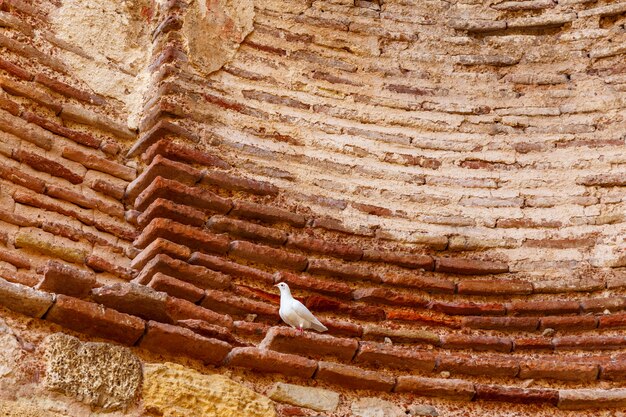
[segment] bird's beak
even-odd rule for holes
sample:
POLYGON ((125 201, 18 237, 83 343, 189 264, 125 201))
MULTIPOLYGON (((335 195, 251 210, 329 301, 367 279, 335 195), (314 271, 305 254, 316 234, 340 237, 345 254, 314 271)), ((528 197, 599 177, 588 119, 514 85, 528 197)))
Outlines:
POLYGON ((277 284, 275 285, 274 286, 274 287, 278 287, 278 284, 277 284))

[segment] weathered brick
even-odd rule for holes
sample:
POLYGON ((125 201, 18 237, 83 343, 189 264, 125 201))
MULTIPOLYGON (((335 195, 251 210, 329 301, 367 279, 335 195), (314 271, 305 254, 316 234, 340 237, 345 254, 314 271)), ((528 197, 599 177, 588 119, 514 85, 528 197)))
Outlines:
POLYGON ((29 152, 23 149, 20 149, 14 152, 14 157, 21 162, 26 164, 38 171, 44 172, 57 177, 63 178, 74 184, 78 184, 83 181, 84 173, 71 170, 64 164, 37 154, 32 152, 29 152))
MULTIPOLYGON (((17 268, 31 269, 31 264, 26 256, 17 251, 10 250, 6 249, 6 250, 0 247, 0 261, 6 262, 11 264, 17 268)), ((2 214, 0 214, 0 220, 3 220, 2 214)))
POLYGON ((421 275, 417 273, 386 273, 382 275, 382 282, 386 284, 408 287, 414 288, 431 293, 447 293, 452 294, 455 290, 455 286, 454 282, 442 279, 421 275))
POLYGON ((83 270, 51 260, 46 263, 43 272, 43 278, 35 288, 51 293, 63 294, 80 298, 85 298, 96 285, 96 280, 94 274, 83 270))
POLYGON ((62 152, 62 156, 68 159, 79 163, 88 168, 109 174, 127 181, 131 181, 135 179, 136 175, 136 171, 134 168, 128 167, 94 154, 84 152, 74 147, 65 147, 62 152))
POLYGON ((167 297, 166 304, 166 312, 173 322, 189 319, 197 319, 201 320, 230 329, 232 326, 233 321, 230 316, 217 313, 208 309, 197 305, 189 301, 172 297, 167 297))
POLYGON ((296 227, 304 227, 306 224, 306 218, 302 215, 275 207, 271 207, 246 201, 237 201, 234 206, 230 214, 236 216, 258 220, 270 223, 280 223, 282 222, 290 224, 296 227))
POLYGON ((514 339, 514 351, 533 350, 543 350, 552 351, 554 350, 554 346, 551 338, 541 337, 522 337, 514 339))
POLYGON ((288 252, 263 245, 259 245, 243 241, 234 241, 230 243, 229 254, 231 256, 244 259, 248 261, 255 262, 276 267, 283 267, 299 271, 304 271, 307 266, 308 260, 304 256, 288 252))
POLYGON ((605 310, 614 311, 626 310, 626 297, 622 297, 616 296, 618 297, 592 298, 586 299, 582 299, 581 302, 582 311, 586 313, 591 312, 597 313, 600 312, 604 312, 605 310))
POLYGON ((532 378, 536 379, 543 378, 570 381, 593 381, 597 379, 598 373, 598 365, 590 363, 558 360, 546 360, 536 359, 534 360, 523 360, 520 364, 520 370, 519 377, 525 379, 532 378))
POLYGON ((259 348, 265 349, 317 358, 321 357, 330 356, 337 358, 344 361, 351 361, 357 351, 358 345, 358 341, 354 339, 340 338, 308 331, 301 333, 295 329, 282 326, 270 328, 259 348))
MULTIPOLYGON (((164 138, 168 138, 172 136, 182 137, 192 142, 199 142, 200 138, 197 134, 175 123, 168 119, 161 119, 148 131, 141 134, 141 135, 127 153, 126 157, 132 157, 137 155, 156 142, 164 138)), ((163 155, 167 157, 169 155, 163 155)))
POLYGON ((532 283, 519 280, 511 280, 497 279, 489 280, 483 279, 481 280, 466 280, 462 281, 457 284, 457 290, 458 294, 469 295, 526 295, 532 293, 533 289, 532 283))
POLYGON ((193 187, 185 185, 180 182, 157 176, 148 187, 145 188, 137 197, 134 205, 137 210, 143 211, 157 199, 162 198, 178 204, 194 207, 207 212, 226 213, 231 209, 232 205, 231 201, 221 197, 201 187, 193 187))
POLYGON ((164 292, 171 296, 189 301, 195 303, 204 297, 205 291, 193 285, 161 273, 156 273, 147 285, 157 291, 164 292))
POLYGON ((202 320, 192 319, 188 319, 184 320, 178 320, 176 324, 192 331, 204 337, 222 340, 234 346, 242 346, 246 345, 245 343, 240 341, 232 335, 230 329, 220 326, 208 323, 202 320))
POLYGON ((432 352, 416 349, 411 347, 395 346, 390 344, 384 343, 366 342, 364 341, 359 343, 358 353, 354 359, 355 363, 364 363, 372 366, 389 368, 407 369, 413 371, 418 370, 429 371, 433 371, 435 367, 437 359, 436 355, 432 352))
POLYGON ((512 342, 510 338, 506 337, 476 335, 476 336, 460 334, 449 334, 442 338, 442 347, 445 349, 471 349, 477 351, 495 351, 509 353, 512 349, 512 342))
POLYGON ((537 301, 515 301, 506 305, 508 313, 512 315, 555 315, 578 314, 580 310, 580 304, 578 301, 568 300, 539 300, 537 301))
POLYGON ((425 307, 429 304, 429 300, 419 297, 407 292, 400 292, 394 291, 384 288, 363 288, 353 291, 353 300, 370 302, 376 304, 380 303, 385 304, 406 306, 410 306, 414 308, 425 307))
POLYGON ((626 389, 622 388, 614 389, 563 389, 559 390, 559 395, 558 408, 566 410, 597 409, 605 410, 609 408, 616 408, 626 406, 626 389))
POLYGON ((599 323, 598 327, 602 329, 621 328, 626 328, 626 313, 617 313, 619 314, 614 314, 602 316, 598 319, 599 323))
POLYGON ((194 208, 174 203, 168 200, 158 198, 137 218, 138 226, 144 227, 156 218, 167 218, 182 224, 199 227, 203 227, 208 216, 203 212, 194 208))
POLYGON ((600 379, 606 380, 617 381, 622 381, 626 380, 626 358, 624 355, 620 355, 617 357, 612 359, 611 361, 601 364, 600 379))
POLYGON ((501 355, 491 355, 483 354, 483 355, 472 357, 468 355, 455 356, 441 355, 436 371, 448 371, 452 374, 458 373, 458 374, 495 377, 516 377, 519 371, 519 360, 501 355))
POLYGON ((237 191, 242 191, 259 195, 278 195, 278 188, 272 184, 267 182, 250 179, 237 176, 220 171, 209 170, 205 170, 200 183, 237 191))
POLYGON ((224 363, 231 366, 248 368, 258 372, 278 373, 289 376, 293 376, 307 379, 312 377, 317 368, 317 362, 300 356, 282 353, 261 349, 254 347, 233 348, 224 363))
POLYGON ((94 212, 91 210, 81 208, 76 205, 55 199, 44 195, 27 192, 17 189, 14 194, 13 197, 16 202, 30 206, 62 214, 62 215, 74 218, 87 225, 94 225, 94 212))
POLYGON ((89 133, 83 132, 68 128, 49 119, 40 116, 31 112, 24 112, 21 117, 29 122, 37 125, 51 132, 71 140, 79 144, 94 148, 100 147, 102 140, 89 133))
POLYGON ((19 185, 34 191, 39 194, 43 194, 45 190, 46 185, 44 181, 38 178, 24 172, 21 166, 12 166, 6 165, 0 162, 0 177, 15 184, 19 185))
POLYGON ((435 271, 440 272, 467 275, 484 275, 505 273, 509 271, 509 268, 507 264, 500 262, 495 262, 475 260, 456 258, 436 258, 435 271))
POLYGON ((257 315, 259 319, 264 319, 274 323, 279 320, 278 307, 274 305, 262 302, 250 300, 244 297, 238 297, 227 292, 212 290, 206 290, 201 305, 207 308, 220 313, 243 317, 249 314, 253 314, 257 315))
POLYGON ((141 347, 152 351, 174 355, 180 355, 200 360, 208 364, 218 364, 222 362, 231 350, 231 345, 223 341, 201 336, 188 329, 176 326, 151 321, 148 322, 147 331, 140 344, 141 347))
POLYGON ((593 175, 578 178, 576 182, 579 184, 587 186, 608 187, 622 186, 626 186, 626 173, 614 174, 607 174, 593 175))
MULTIPOLYGON (((41 90, 32 88, 32 84, 27 84, 8 80, 3 78, 4 79, 0 79, 0 85, 2 89, 11 95, 25 98, 50 109, 54 114, 58 114, 61 111, 62 107, 61 103, 57 100, 53 99, 50 95, 41 91, 41 90)), ((0 45, 2 42, 3 38, 0 34, 0 45)))
POLYGON ((349 261, 355 261, 360 259, 363 255, 363 250, 355 246, 337 243, 305 236, 289 235, 286 244, 287 248, 296 248, 308 253, 309 252, 336 257, 349 261))
POLYGON ((191 265, 183 261, 173 259, 164 254, 158 254, 149 262, 144 267, 135 280, 138 283, 145 285, 151 281, 153 276, 160 272, 160 273, 171 276, 201 288, 225 289, 231 285, 231 281, 230 277, 219 272, 213 271, 198 265, 191 265))
POLYGON ((27 81, 31 81, 33 79, 33 75, 31 73, 17 65, 9 61, 0 58, 0 69, 1 69, 17 77, 27 81))
POLYGON ((621 336, 617 335, 613 336, 595 335, 579 335, 575 336, 564 336, 552 339, 556 350, 591 350, 595 351, 600 350, 616 350, 626 347, 626 336, 621 336))
POLYGON ((185 164, 169 160, 159 155, 157 155, 148 167, 127 186, 126 195, 128 201, 134 202, 137 196, 149 186, 157 177, 161 177, 176 181, 183 184, 192 185, 196 184, 201 179, 201 172, 185 164))
POLYGON ((38 229, 30 228, 22 228, 15 237, 15 246, 18 248, 27 248, 48 256, 56 257, 72 263, 84 263, 87 254, 86 247, 84 249, 68 240, 51 234, 38 229))
POLYGON ((158 238, 162 238, 188 247, 192 250, 213 252, 220 254, 225 254, 228 250, 228 239, 224 236, 206 232, 200 229, 178 223, 169 219, 157 218, 151 221, 143 230, 141 234, 133 243, 136 248, 144 248, 158 238))
POLYGON ((504 304, 498 303, 485 303, 463 302, 446 302, 434 301, 431 305, 431 309, 434 311, 441 312, 450 315, 454 315, 479 316, 483 315, 488 316, 499 316, 507 314, 504 304))
POLYGON ((127 127, 107 117, 89 110, 83 107, 65 103, 60 114, 61 119, 88 125, 112 134, 122 139, 131 140, 135 140, 136 136, 134 132, 127 127))
POLYGON ((47 320, 79 332, 116 341, 128 345, 132 345, 144 334, 145 322, 139 318, 118 312, 112 309, 104 308, 97 304, 63 295, 58 295, 55 303, 46 316, 47 320))
POLYGON ((531 404, 548 404, 556 406, 559 399, 559 391, 554 389, 544 388, 532 389, 534 388, 522 388, 493 385, 475 384, 476 395, 473 400, 482 401, 494 401, 510 403, 531 404))
POLYGON ((95 191, 97 191, 114 198, 117 200, 121 200, 124 196, 125 188, 117 184, 115 184, 102 178, 98 178, 91 181, 90 187, 95 191))
POLYGON ((363 340, 373 340, 382 341, 386 338, 390 338, 395 343, 429 344, 431 345, 438 346, 441 344, 440 336, 433 332, 426 330, 407 328, 389 328, 380 326, 373 324, 365 324, 363 327, 363 340))
POLYGON ((22 111, 20 105, 15 102, 12 101, 8 98, 3 95, 0 95, 0 109, 1 109, 9 113, 14 116, 19 117, 22 111))
POLYGON ((105 104, 105 101, 102 97, 95 94, 80 90, 65 83, 51 78, 41 73, 36 75, 33 80, 64 96, 76 99, 90 104, 101 105, 105 104))
POLYGON ((273 276, 269 273, 258 269, 236 263, 220 257, 205 254, 200 252, 196 252, 191 255, 189 261, 191 264, 203 266, 212 270, 221 272, 234 277, 241 277, 250 279, 256 282, 263 282, 269 284, 273 284, 274 282, 273 276))
POLYGON ((245 221, 233 219, 224 216, 216 215, 211 217, 207 223, 207 228, 217 233, 226 233, 240 238, 268 243, 277 245, 281 245, 285 243, 287 239, 287 233, 281 230, 262 226, 245 221))
POLYGON ((174 243, 166 239, 161 238, 157 238, 140 252, 131 262, 131 266, 133 269, 140 270, 153 258, 157 255, 163 253, 175 259, 184 260, 190 259, 191 251, 188 247, 174 243))
POLYGON ((344 283, 333 280, 325 280, 281 271, 274 274, 274 278, 275 282, 286 282, 292 288, 296 288, 308 290, 343 298, 352 298, 352 291, 351 287, 344 283))
POLYGON ((555 330, 591 330, 597 328, 598 324, 597 318, 592 316, 554 316, 540 317, 540 329, 542 330, 547 328, 551 328, 555 330))
POLYGON ((320 274, 333 276, 349 280, 364 280, 378 283, 381 282, 381 277, 377 272, 364 265, 358 265, 331 260, 323 259, 310 259, 308 263, 307 272, 314 274, 320 274))
POLYGON ((166 309, 167 294, 159 292, 145 286, 132 283, 117 283, 93 289, 92 294, 93 300, 115 310, 148 320, 154 320, 166 323, 174 323, 171 317, 167 314, 166 309))
POLYGON ((474 385, 470 382, 458 379, 447 379, 429 378, 414 376, 399 376, 394 392, 408 392, 431 397, 436 397, 453 400, 466 401, 471 401, 475 394, 474 385))
POLYGON ((346 314, 357 319, 375 321, 381 321, 386 319, 385 311, 381 308, 374 306, 369 306, 357 305, 353 303, 346 303, 333 299, 317 295, 306 297, 305 305, 311 310, 319 312, 330 312, 346 314))
POLYGON ((10 282, 0 277, 0 305, 16 312, 32 317, 40 318, 45 314, 53 303, 53 295, 45 292, 36 290, 28 286, 10 282))
POLYGON ((315 375, 315 379, 325 382, 353 389, 390 392, 395 384, 395 378, 381 372, 365 370, 357 367, 335 363, 325 362, 321 361, 318 370, 315 375))
POLYGON ((427 271, 432 271, 434 268, 434 260, 432 256, 399 252, 393 252, 378 250, 370 250, 363 250, 363 260, 370 262, 379 262, 393 264, 408 268, 417 269, 423 269, 427 271))

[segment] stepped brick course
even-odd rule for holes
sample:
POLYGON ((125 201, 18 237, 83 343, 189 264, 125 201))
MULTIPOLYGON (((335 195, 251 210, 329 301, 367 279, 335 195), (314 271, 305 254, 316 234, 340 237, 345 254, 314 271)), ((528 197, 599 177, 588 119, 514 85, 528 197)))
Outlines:
MULTIPOLYGON (((0 0, 0 307, 44 323, 156 353, 166 360, 186 356, 218 370, 228 368, 255 383, 267 377, 340 390, 344 407, 364 392, 404 406, 414 398, 429 397, 443 409, 486 410, 480 415, 551 412, 625 407, 626 285, 624 114, 626 95, 623 1, 398 2, 394 1, 246 1, 215 26, 234 39, 228 58, 210 70, 205 67, 223 52, 214 45, 199 45, 196 36, 216 13, 199 10, 205 3, 173 0, 147 6, 130 17, 142 54, 132 65, 116 60, 72 34, 56 17, 66 6, 60 1, 0 0), (293 293, 329 328, 327 333, 299 332, 284 325, 279 316, 278 282, 289 283, 293 293), (239 19, 249 19, 250 34, 231 35, 239 19), (77 56, 99 67, 87 78, 77 56)), ((279 407, 281 415, 309 412, 279 407)))

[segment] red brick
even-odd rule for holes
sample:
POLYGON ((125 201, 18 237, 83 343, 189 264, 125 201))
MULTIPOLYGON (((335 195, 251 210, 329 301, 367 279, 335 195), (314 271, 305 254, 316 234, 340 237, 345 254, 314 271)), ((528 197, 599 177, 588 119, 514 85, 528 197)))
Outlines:
POLYGON ((349 261, 353 261, 360 260, 363 255, 363 250, 357 247, 351 245, 347 245, 309 237, 305 236, 299 236, 289 235, 286 245, 289 248, 295 248, 308 253, 309 252, 336 257, 349 261))
POLYGON ((99 211, 94 211, 93 225, 99 230, 111 234, 123 240, 131 242, 137 237, 138 232, 136 228, 128 224, 124 221, 119 220, 106 215, 102 215, 99 211))
POLYGON ((208 364, 220 364, 231 350, 231 345, 225 342, 220 340, 203 337, 190 330, 176 326, 150 321, 148 324, 147 331, 140 344, 141 347, 152 351, 169 354, 186 356, 194 359, 198 359, 208 364))
POLYGON ((325 325, 328 329, 328 333, 333 335, 340 336, 345 336, 355 338, 360 338, 363 333, 362 327, 358 324, 353 323, 349 321, 346 321, 323 317, 320 317, 320 322, 325 325))
POLYGON ((32 219, 22 216, 19 214, 10 212, 0 209, 0 220, 5 222, 19 226, 26 227, 39 227, 41 224, 39 220, 32 219))
POLYGON ((555 406, 557 405, 559 397, 558 391, 554 389, 544 388, 535 389, 531 388, 525 388, 509 387, 497 385, 493 385, 475 384, 476 395, 474 399, 478 401, 493 401, 509 403, 532 404, 547 404, 555 406))
POLYGON ((527 360, 520 363, 520 371, 519 378, 526 379, 530 378, 537 379, 542 378, 570 381, 593 381, 597 379, 598 371, 598 364, 580 363, 570 361, 556 360, 527 360))
POLYGON ((380 275, 369 267, 365 265, 354 264, 331 260, 323 259, 310 259, 308 263, 307 272, 314 274, 328 275, 338 277, 343 279, 356 281, 363 280, 380 283, 381 279, 380 275))
POLYGON ((498 219, 496 223, 498 228, 558 228, 562 227, 562 222, 558 221, 551 221, 543 220, 539 221, 527 218, 523 218, 519 219, 498 219))
POLYGON ((475 393, 473 384, 464 380, 456 379, 445 379, 427 378, 415 376, 399 376, 394 392, 409 392, 424 396, 435 397, 453 400, 467 401, 471 401, 475 393))
POLYGON ((203 227, 208 216, 201 211, 188 206, 180 205, 158 197, 137 219, 138 225, 143 228, 155 218, 167 218, 182 224, 199 227, 203 227))
POLYGON ((8 181, 32 190, 39 194, 43 194, 45 190, 45 182, 42 180, 31 175, 24 173, 20 167, 15 167, 4 165, 0 163, 0 177, 8 181))
POLYGON ((509 268, 507 264, 500 262, 495 262, 475 260, 456 258, 436 258, 435 272, 449 273, 465 275, 478 275, 499 274, 508 272, 509 268))
POLYGON ((434 353, 409 347, 396 346, 386 343, 364 342, 360 342, 359 350, 353 361, 357 363, 364 363, 376 367, 406 369, 413 371, 417 370, 424 371, 433 371, 435 367, 437 358, 434 353))
POLYGON ((304 227, 306 224, 306 218, 302 215, 275 207, 271 207, 246 201, 236 201, 233 209, 229 214, 240 217, 253 219, 271 223, 280 223, 282 222, 290 224, 296 227, 304 227))
POLYGON ((161 177, 176 181, 183 184, 192 185, 196 184, 201 179, 201 172, 185 164, 169 160, 159 155, 157 155, 149 166, 134 180, 128 186, 126 192, 126 196, 129 201, 134 202, 135 198, 151 184, 156 177, 161 177))
POLYGON ((169 219, 158 218, 151 221, 143 230, 141 234, 133 244, 138 248, 144 248, 158 238, 163 238, 188 247, 192 250, 214 252, 212 253, 225 254, 228 250, 228 240, 226 237, 206 232, 200 229, 178 223, 169 219))
MULTIPOLYGON (((31 264, 27 257, 21 254, 20 252, 11 250, 0 248, 0 261, 6 262, 11 264, 18 268, 31 269, 31 264)), ((0 213, 0 220, 3 220, 3 217, 0 213)))
POLYGON ((554 346, 551 338, 537 337, 533 337, 529 338, 516 338, 514 341, 514 351, 531 350, 545 350, 552 351, 554 350, 554 346))
POLYGON ((455 290, 455 286, 454 282, 426 276, 420 275, 417 273, 408 274, 404 273, 400 274, 396 273, 387 273, 382 275, 382 282, 386 284, 415 288, 430 293, 447 293, 452 294, 455 290))
POLYGON ((233 321, 233 332, 238 335, 243 335, 248 339, 252 339, 259 343, 271 327, 265 323, 252 322, 242 321, 233 321))
POLYGON ((226 213, 231 209, 232 205, 231 201, 221 197, 201 187, 191 187, 183 184, 177 181, 170 180, 159 176, 155 178, 153 182, 139 194, 135 201, 135 209, 143 211, 157 199, 162 198, 181 205, 191 206, 198 209, 208 212, 226 213))
POLYGON ((90 110, 84 107, 66 103, 63 106, 60 116, 63 120, 74 122, 90 126, 111 134, 122 139, 130 141, 136 140, 136 136, 135 132, 127 127, 125 123, 120 123, 102 114, 90 110))
POLYGON ((217 233, 227 233, 233 236, 249 240, 258 241, 270 244, 281 245, 285 243, 287 239, 287 233, 281 230, 262 226, 245 221, 233 219, 223 216, 217 215, 211 217, 207 223, 207 228, 217 233))
POLYGON ((141 272, 136 278, 136 282, 145 285, 150 282, 153 276, 160 272, 160 273, 171 276, 201 288, 225 289, 230 287, 231 283, 230 277, 221 273, 210 270, 202 266, 196 265, 191 265, 182 261, 173 259, 164 254, 158 254, 149 262, 145 266, 141 272))
MULTIPOLYGON (((50 109, 56 116, 62 109, 62 106, 60 102, 52 98, 49 94, 45 93, 38 89, 32 88, 32 84, 28 84, 11 81, 4 78, 0 80, 0 85, 2 89, 11 95, 25 98, 50 109)), ((3 36, 0 34, 0 45, 2 45, 3 36)))
POLYGON ((192 319, 188 319, 186 320, 178 320, 177 325, 188 329, 204 337, 222 340, 234 346, 242 346, 242 342, 234 337, 229 329, 221 326, 210 324, 202 320, 192 319))
POLYGON ((282 267, 298 271, 304 271, 308 262, 306 257, 267 246, 255 244, 243 241, 234 241, 230 243, 229 254, 231 256, 244 259, 248 261, 269 265, 273 267, 282 267))
POLYGON ((431 306, 431 310, 451 315, 482 316, 480 315, 491 316, 500 316, 506 314, 506 310, 504 305, 500 303, 485 303, 463 302, 446 302, 434 301, 431 306))
POLYGON ((333 312, 346 314, 357 319, 377 321, 385 320, 386 316, 384 310, 378 307, 370 306, 362 306, 341 302, 337 300, 315 295, 307 297, 305 304, 310 309, 319 312, 333 312))
MULTIPOLYGON (((50 150, 52 147, 52 143, 56 140, 55 136, 35 124, 29 123, 2 110, 0 110, 0 124, 1 130, 10 133, 23 140, 34 144, 46 150, 50 150)), ((14 149, 13 151, 15 156, 18 150, 14 149)))
POLYGON ((93 289, 92 294, 93 300, 115 310, 148 320, 154 320, 166 323, 173 323, 175 322, 166 311, 167 294, 155 291, 145 286, 132 283, 117 283, 93 289))
POLYGON ((428 255, 413 254, 400 252, 390 252, 378 250, 364 250, 363 255, 363 260, 371 262, 379 262, 392 264, 414 269, 423 269, 427 271, 432 271, 434 268, 434 261, 432 257, 428 255))
POLYGON ((94 180, 93 180, 90 186, 95 191, 97 191, 114 198, 117 200, 121 200, 124 196, 125 188, 119 186, 111 182, 104 179, 99 178, 94 180))
POLYGON ((583 330, 589 330, 597 328, 598 324, 597 318, 592 316, 571 316, 567 317, 557 316, 552 317, 541 317, 540 322, 540 329, 542 330, 547 328, 551 328, 557 330, 574 330, 578 331, 583 330))
POLYGON ((19 117, 22 111, 20 105, 1 95, 0 96, 0 109, 4 110, 13 115, 14 116, 19 117))
POLYGON ((31 81, 34 77, 31 73, 24 69, 4 59, 0 58, 0 69, 1 69, 17 77, 27 81, 31 81))
POLYGON ((376 304, 380 303, 382 304, 399 305, 410 306, 416 308, 425 307, 429 304, 429 300, 419 297, 407 292, 400 292, 389 290, 385 288, 362 288, 354 291, 353 294, 354 299, 358 301, 364 301, 376 304))
POLYGON ((43 74, 37 74, 33 80, 64 96, 76 99, 90 104, 101 105, 105 104, 105 100, 100 96, 80 90, 60 81, 52 79, 43 74))
POLYGON ((306 331, 301 333, 295 329, 282 326, 270 328, 259 348, 317 358, 329 356, 335 357, 344 361, 351 361, 357 351, 358 345, 358 341, 354 339, 342 338, 334 337, 329 335, 319 334, 312 331, 306 331))
POLYGON ((118 312, 108 308, 104 308, 97 304, 62 295, 58 295, 55 303, 46 316, 47 320, 79 332, 116 341, 128 345, 133 345, 144 334, 145 322, 139 318, 118 312))
POLYGON ((590 389, 563 389, 559 390, 559 397, 558 408, 565 410, 598 409, 599 412, 613 408, 621 408, 626 407, 626 389, 621 388, 607 389, 602 389, 592 388, 590 389))
POLYGON ((43 278, 36 288, 51 293, 63 294, 80 298, 85 298, 96 284, 96 280, 94 274, 88 272, 71 266, 50 260, 46 264, 43 271, 43 278))
POLYGON ((605 173, 605 174, 596 175, 592 175, 578 178, 576 182, 579 184, 587 186, 607 187, 626 186, 626 174, 619 173, 617 174, 609 174, 605 173))
POLYGON ((142 134, 127 153, 127 157, 133 157, 140 153, 157 141, 166 138, 167 141, 172 136, 181 137, 192 142, 198 142, 201 138, 196 134, 179 125, 178 125, 167 119, 162 119, 157 122, 149 131, 142 134))
POLYGON ((306 379, 311 378, 317 369, 317 362, 300 356, 265 350, 254 347, 233 348, 226 359, 225 364, 231 366, 248 368, 261 373, 279 373, 284 375, 298 377, 306 379))
POLYGON ((468 355, 455 356, 441 355, 436 371, 448 371, 452 374, 459 374, 479 376, 498 377, 516 377, 519 371, 519 363, 518 359, 500 355, 489 355, 483 354, 483 355, 472 357, 468 355))
POLYGON ((153 258, 157 255, 163 253, 175 259, 184 260, 190 259, 191 251, 188 247, 174 243, 168 240, 161 238, 157 238, 139 253, 131 262, 131 267, 135 269, 140 270, 153 258))
MULTIPOLYGON (((334 218, 328 217, 322 217, 320 218, 315 218, 311 226, 314 228, 318 228, 328 230, 334 232, 338 232, 343 233, 349 235, 366 236, 373 237, 375 234, 375 228, 371 227, 367 227, 351 228, 344 225, 341 221, 334 218)), ((447 237, 446 239, 446 244, 447 246, 447 237)))
POLYGON ((271 322, 276 323, 280 318, 278 314, 278 307, 271 304, 250 300, 244 297, 238 297, 227 292, 211 290, 206 290, 201 305, 207 308, 217 312, 234 316, 244 317, 249 314, 255 314, 261 319, 268 320, 271 322))
POLYGON ((161 155, 169 159, 181 162, 211 166, 215 166, 224 169, 229 169, 230 165, 220 158, 207 152, 167 140, 161 139, 146 150, 142 157, 144 162, 149 163, 153 160, 156 155, 161 155))
POLYGON ((457 290, 458 294, 469 295, 527 295, 532 293, 533 289, 532 283, 519 280, 506 280, 498 279, 488 280, 484 279, 482 280, 466 280, 462 281, 457 284, 457 290))
POLYGON ((297 288, 321 293, 342 298, 352 298, 352 291, 351 287, 344 283, 333 280, 325 280, 281 271, 274 274, 275 282, 286 282, 292 288, 297 288))
POLYGON ((233 321, 230 316, 217 313, 206 308, 204 308, 186 300, 184 300, 172 297, 167 297, 166 304, 166 312, 173 322, 189 319, 197 319, 201 320, 230 329, 232 326, 233 321))
POLYGON ((221 272, 228 275, 250 279, 256 282, 271 284, 273 284, 274 280, 271 274, 261 270, 232 262, 226 259, 198 252, 194 252, 189 259, 190 264, 200 265, 208 268, 212 270, 221 272))
POLYGON ((79 163, 88 168, 109 174, 127 181, 132 181, 136 176, 136 170, 99 156, 94 154, 83 152, 76 148, 70 147, 65 147, 62 154, 65 158, 79 163))
POLYGON ((463 317, 462 323, 464 327, 475 329, 495 330, 506 331, 536 331, 539 325, 539 318, 535 317, 493 317, 473 316, 463 317))
POLYGON ((367 214, 376 216, 385 217, 389 217, 393 215, 393 211, 387 208, 382 207, 368 204, 357 203, 355 202, 351 202, 350 205, 355 209, 363 212, 367 214))
POLYGON ((413 324, 417 324, 425 326, 439 327, 460 328, 460 320, 456 317, 449 318, 437 315, 433 315, 426 312, 423 313, 414 311, 415 310, 404 308, 406 309, 385 309, 386 316, 387 320, 405 321, 411 322, 413 324))
POLYGON ((512 351, 512 342, 510 338, 491 336, 475 336, 460 334, 449 334, 442 338, 442 347, 445 349, 471 349, 477 351, 496 351, 508 353, 512 351))
POLYGON ((581 300, 582 311, 586 313, 589 312, 593 312, 598 313, 603 312, 606 310, 613 311, 626 310, 626 297, 622 297, 616 296, 618 297, 593 298, 585 299, 581 300))
POLYGON ((186 282, 177 279, 160 273, 156 273, 148 284, 149 287, 155 289, 153 290, 164 292, 173 297, 180 298, 195 303, 204 297, 204 290, 186 282))
POLYGON ((203 172, 201 183, 235 191, 241 191, 259 195, 278 195, 278 188, 272 184, 267 182, 249 179, 240 177, 220 171, 207 170, 203 172))
POLYGON ((46 188, 46 194, 57 199, 61 199, 85 208, 91 208, 100 210, 101 212, 110 214, 118 217, 123 218, 124 214, 123 206, 115 203, 109 203, 100 199, 84 193, 80 189, 76 190, 57 186, 49 183, 46 188))
POLYGON ((22 149, 20 149, 14 152, 14 157, 18 160, 30 166, 35 170, 47 173, 53 176, 63 178, 74 184, 80 184, 83 180, 83 175, 72 171, 60 163, 37 154, 26 151, 22 149))
POLYGON ((578 314, 580 310, 580 303, 576 301, 562 300, 540 300, 538 301, 515 301, 506 305, 508 313, 512 315, 553 315, 578 314))
POLYGON ((390 338, 395 343, 425 344, 437 346, 441 344, 440 336, 435 333, 425 330, 410 328, 394 328, 384 327, 373 324, 363 324, 363 340, 374 340, 381 341, 386 338, 390 338))
POLYGON ((16 202, 50 211, 53 211, 78 220, 87 225, 93 225, 93 212, 90 210, 83 209, 72 204, 61 202, 49 197, 42 195, 35 195, 18 190, 14 193, 13 197, 16 202))
POLYGON ((607 329, 626 328, 626 313, 617 313, 619 314, 614 314, 602 316, 599 317, 599 323, 598 327, 602 329, 607 329))
POLYGON ((564 336, 552 339, 556 350, 591 350, 595 351, 600 350, 612 350, 623 349, 626 345, 626 336, 614 336, 592 335, 579 335, 575 336, 564 336))
POLYGON ((364 369, 352 366, 335 363, 325 362, 320 362, 318 370, 315 375, 315 379, 325 382, 338 385, 352 389, 357 389, 390 392, 395 384, 395 378, 380 372, 364 370, 364 369))
POLYGON ((98 256, 92 255, 86 258, 86 265, 95 270, 96 271, 103 271, 108 272, 118 277, 129 281, 134 278, 136 272, 131 269, 124 267, 113 262, 107 260, 98 256))
POLYGON ((92 148, 99 148, 101 144, 101 139, 95 137, 88 133, 83 132, 71 129, 31 112, 23 112, 22 117, 29 122, 38 125, 47 130, 58 135, 62 136, 75 142, 92 148))
POLYGON ((612 359, 610 362, 601 364, 600 379, 604 380, 619 381, 626 381, 626 357, 623 355, 621 355, 616 358, 612 359))
POLYGON ((524 246, 534 248, 551 248, 558 249, 577 248, 594 246, 597 241, 594 239, 577 239, 574 238, 570 239, 526 239, 523 244, 524 246))
MULTIPOLYGON (((10 282, 0 277, 0 305, 18 313, 33 317, 41 318, 48 310, 53 303, 53 295, 40 291, 34 289, 29 286, 23 285, 19 283, 10 282)), ((15 276, 15 273, 11 271, 10 275, 15 276)))

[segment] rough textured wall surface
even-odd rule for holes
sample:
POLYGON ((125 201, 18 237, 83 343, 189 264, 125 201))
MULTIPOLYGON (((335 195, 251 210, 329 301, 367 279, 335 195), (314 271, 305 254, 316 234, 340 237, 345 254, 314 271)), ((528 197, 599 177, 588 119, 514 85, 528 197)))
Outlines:
POLYGON ((0 410, 11 415, 203 415, 226 412, 236 415, 323 416, 376 415, 611 416, 626 412, 626 258, 624 237, 626 169, 626 5, 623 1, 551 0, 496 1, 198 0, 123 1, 0 0, 0 319, 0 410), (279 321, 277 283, 285 281, 330 330, 324 334, 294 332, 279 321), (90 375, 84 381, 65 370, 73 362, 90 375), (102 367, 102 356, 118 362, 125 373, 102 367))

